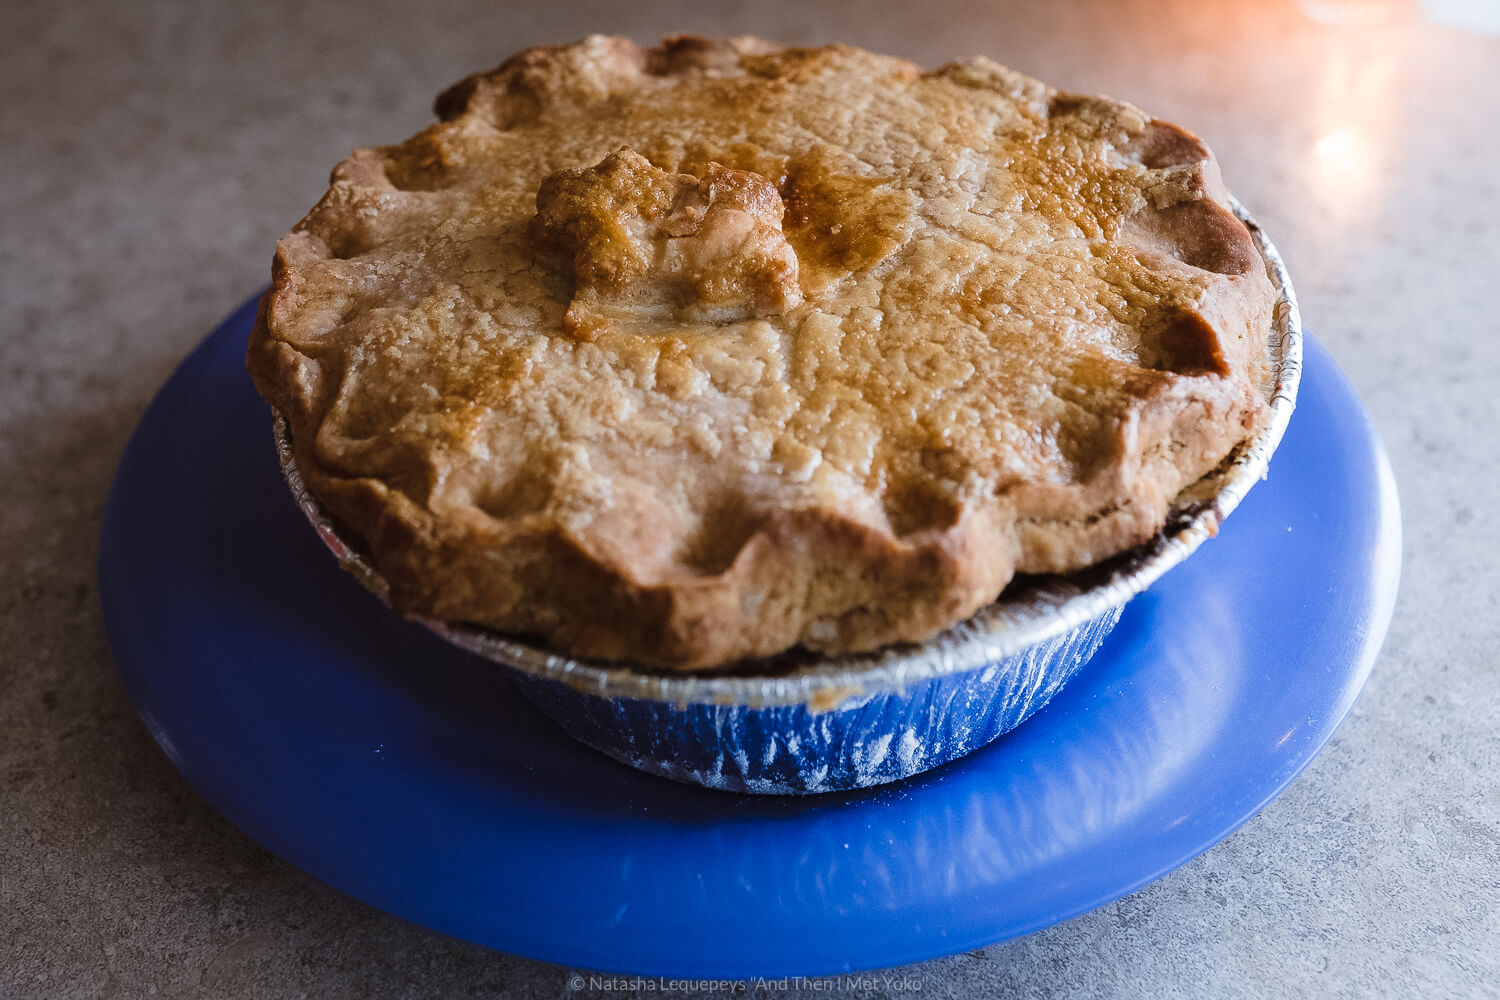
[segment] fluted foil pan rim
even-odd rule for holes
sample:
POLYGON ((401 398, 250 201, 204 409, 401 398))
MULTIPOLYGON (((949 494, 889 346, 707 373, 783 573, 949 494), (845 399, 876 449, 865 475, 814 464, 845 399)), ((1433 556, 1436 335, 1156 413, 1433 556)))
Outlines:
MULTIPOLYGON (((623 663, 576 659, 479 626, 410 616, 452 644, 495 662, 604 697, 626 697, 679 704, 733 705, 753 708, 801 704, 823 711, 872 692, 900 690, 922 680, 981 668, 1082 625, 1127 602, 1188 557, 1211 536, 1266 472, 1295 407, 1302 367, 1303 331, 1296 295, 1282 257, 1266 234, 1236 199, 1231 206, 1253 236, 1277 295, 1268 342, 1270 356, 1269 421, 1257 435, 1240 445, 1231 460, 1182 492, 1166 527, 1152 541, 1079 574, 1031 579, 1007 589, 995 602, 925 643, 895 645, 868 652, 829 656, 786 673, 756 676, 743 664, 730 674, 665 673, 623 663)), ((365 554, 346 538, 304 483, 294 461, 287 422, 276 412, 272 426, 283 473, 296 502, 328 548, 363 586, 389 604, 389 586, 365 554)))

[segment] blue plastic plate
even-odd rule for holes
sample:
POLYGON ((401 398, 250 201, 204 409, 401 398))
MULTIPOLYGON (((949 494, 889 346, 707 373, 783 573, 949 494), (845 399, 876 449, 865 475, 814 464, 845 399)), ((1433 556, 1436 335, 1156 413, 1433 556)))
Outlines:
POLYGON ((118 670, 144 722, 183 774, 214 807, 266 847, 319 879, 368 903, 443 932, 521 955, 597 970, 692 977, 814 975, 894 965, 961 951, 1038 929, 1130 892, 1199 854, 1252 816, 1309 762, 1347 712, 1367 675, 1388 623, 1399 569, 1399 520, 1392 478, 1368 415, 1328 355, 1309 339, 1299 408, 1270 472, 1212 542, 1135 601, 1093 662, 1039 715, 986 749, 928 775, 868 792, 797 799, 744 797, 684 786, 635 772, 573 742, 521 699, 500 670, 397 618, 338 569, 293 504, 280 477, 265 406, 242 369, 254 301, 237 310, 175 373, 145 414, 117 472, 101 539, 100 596, 118 670))

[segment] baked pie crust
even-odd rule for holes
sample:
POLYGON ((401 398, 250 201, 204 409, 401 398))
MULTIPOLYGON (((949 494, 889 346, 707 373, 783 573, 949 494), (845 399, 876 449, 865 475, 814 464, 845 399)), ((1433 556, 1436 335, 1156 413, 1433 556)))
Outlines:
POLYGON ((1149 540, 1165 524, 1174 496, 1218 465, 1267 420, 1265 352, 1275 294, 1247 229, 1232 213, 1214 158, 1197 138, 1119 101, 1062 93, 982 58, 931 70, 845 46, 786 50, 756 39, 672 38, 653 49, 598 35, 572 45, 528 49, 438 97, 440 122, 397 146, 359 150, 335 168, 328 193, 279 245, 248 355, 257 388, 287 419, 301 477, 323 505, 366 545, 401 611, 539 636, 562 653, 700 670, 801 646, 833 654, 928 638, 994 600, 1015 574, 1074 571, 1149 540))

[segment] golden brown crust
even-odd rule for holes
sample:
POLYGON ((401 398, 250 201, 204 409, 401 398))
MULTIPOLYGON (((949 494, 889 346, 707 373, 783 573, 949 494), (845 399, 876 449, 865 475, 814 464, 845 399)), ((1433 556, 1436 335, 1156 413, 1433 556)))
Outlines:
POLYGON ((557 170, 542 182, 528 234, 534 246, 560 254, 559 269, 570 274, 574 283, 572 303, 564 317, 564 329, 595 331, 625 326, 648 336, 674 320, 722 324, 780 314, 801 302, 797 259, 780 226, 785 209, 778 191, 765 176, 709 163, 699 166, 699 177, 663 171, 625 146, 590 168, 557 170))
POLYGON ((1075 570, 1151 538, 1178 492, 1213 468, 1266 418, 1258 380, 1274 296, 1247 230, 1232 214, 1212 156, 1194 136, 1113 100, 1064 94, 982 59, 930 71, 847 47, 784 50, 754 39, 673 39, 654 49, 596 36, 574 45, 529 49, 441 94, 438 123, 399 146, 357 151, 334 171, 330 191, 280 244, 248 358, 258 388, 290 421, 297 460, 310 489, 368 545, 401 610, 539 635, 562 651, 687 670, 775 653, 797 644, 831 653, 929 637, 993 600, 1015 573, 1075 570))

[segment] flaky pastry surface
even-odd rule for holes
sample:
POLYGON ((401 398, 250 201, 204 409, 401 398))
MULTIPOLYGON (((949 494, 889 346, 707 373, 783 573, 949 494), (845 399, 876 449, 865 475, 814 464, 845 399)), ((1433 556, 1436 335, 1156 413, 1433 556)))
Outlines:
POLYGON ((928 638, 993 600, 1015 574, 1076 570, 1148 540, 1161 528, 1175 494, 1210 471, 1265 420, 1262 367, 1274 296, 1247 230, 1232 214, 1213 157, 1197 138, 1119 101, 1060 93, 982 58, 930 71, 845 46, 784 50, 754 39, 672 39, 653 49, 597 35, 574 45, 529 49, 443 93, 438 123, 397 146, 359 150, 335 169, 328 193, 277 247, 273 281, 251 339, 248 364, 259 390, 289 420, 297 462, 307 486, 368 548, 400 610, 538 636, 563 653, 703 670, 796 646, 839 653, 928 638))

